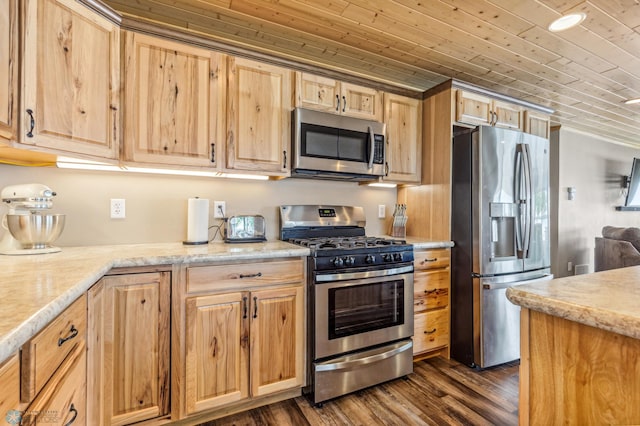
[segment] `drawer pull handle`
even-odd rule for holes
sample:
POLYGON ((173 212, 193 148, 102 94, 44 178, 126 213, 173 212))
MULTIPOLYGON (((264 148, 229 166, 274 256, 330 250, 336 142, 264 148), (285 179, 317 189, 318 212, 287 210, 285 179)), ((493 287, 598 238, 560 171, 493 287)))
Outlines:
POLYGON ((247 303, 247 299, 249 299, 245 296, 244 298, 243 296, 243 319, 246 319, 247 317, 248 308, 247 303))
POLYGON ((67 341, 77 336, 78 335, 78 331, 73 324, 72 326, 71 324, 70 333, 67 337, 63 338, 59 338, 58 343, 58 345, 59 347, 67 341))
POLYGON ((253 317, 254 319, 257 318, 258 308, 257 301, 257 297, 254 296, 253 298, 254 304, 254 312, 253 317))
POLYGON ((439 259, 437 258, 426 258, 425 260, 420 263, 431 262, 435 262, 439 259))
POLYGON ((435 289, 431 289, 433 290, 424 290, 424 293, 427 294, 432 294, 437 292, 439 290, 435 289))
POLYGON ((69 412, 73 412, 73 416, 70 420, 70 421, 65 424, 65 426, 68 426, 74 423, 77 417, 78 413, 78 412, 73 403, 70 405, 69 412))
POLYGON ((240 273, 239 278, 243 279, 244 278, 252 278, 261 277, 262 275, 262 273, 260 272, 253 274, 241 274, 240 273))
POLYGON ((433 330, 427 330, 429 331, 425 330, 424 333, 425 334, 431 334, 435 333, 437 329, 435 328, 431 329, 433 330))

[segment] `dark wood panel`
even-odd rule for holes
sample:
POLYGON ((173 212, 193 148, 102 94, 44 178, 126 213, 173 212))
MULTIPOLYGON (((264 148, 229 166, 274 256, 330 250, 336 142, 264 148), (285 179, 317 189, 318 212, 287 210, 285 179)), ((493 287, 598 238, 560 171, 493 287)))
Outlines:
POLYGON ((405 379, 398 379, 327 402, 321 407, 315 407, 304 396, 263 407, 202 424, 202 426, 245 425, 267 426, 302 425, 455 425, 518 425, 518 363, 512 363, 481 371, 470 368, 455 361, 437 357, 414 363, 414 372, 405 379))

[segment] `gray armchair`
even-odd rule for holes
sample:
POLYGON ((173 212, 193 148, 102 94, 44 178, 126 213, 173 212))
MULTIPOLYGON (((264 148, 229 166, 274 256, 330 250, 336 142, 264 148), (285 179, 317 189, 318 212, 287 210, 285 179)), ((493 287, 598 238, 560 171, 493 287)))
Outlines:
POLYGON ((602 237, 595 237, 595 243, 594 264, 595 272, 637 265, 640 265, 640 229, 633 227, 619 227, 605 226, 602 230, 602 237))

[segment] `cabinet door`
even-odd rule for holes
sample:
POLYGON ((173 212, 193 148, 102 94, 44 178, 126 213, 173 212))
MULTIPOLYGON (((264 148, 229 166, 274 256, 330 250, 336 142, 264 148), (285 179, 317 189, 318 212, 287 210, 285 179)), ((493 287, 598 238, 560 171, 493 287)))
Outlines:
POLYGON ((340 109, 342 114, 354 117, 382 121, 383 105, 382 92, 377 90, 348 83, 341 82, 340 105, 340 109))
POLYGON ((273 175, 286 175, 290 161, 289 149, 291 134, 290 122, 291 122, 293 72, 284 68, 236 57, 229 58, 228 97, 227 168, 237 170, 258 171, 273 175))
POLYGON ((89 291, 89 379, 90 385, 89 424, 126 424, 162 416, 169 412, 169 400, 170 274, 166 272, 106 276, 89 291))
POLYGON ((240 400, 248 398, 248 345, 249 333, 248 324, 249 294, 244 292, 208 296, 192 297, 186 300, 186 367, 185 394, 187 415, 240 400))
POLYGON ((18 71, 17 62, 19 33, 18 32, 18 4, 17 0, 0 0, 0 137, 10 140, 16 140, 17 124, 17 117, 18 71))
POLYGON ((492 107, 492 100, 484 96, 471 92, 460 90, 456 90, 456 114, 455 118, 456 122, 477 125, 489 125, 493 122, 492 107))
POLYGON ((8 424, 18 424, 21 415, 20 394, 20 368, 19 357, 17 354, 12 356, 2 364, 0 366, 0 383, 3 383, 0 387, 0 415, 4 416, 8 424))
POLYGON ((388 173, 383 180, 398 182, 419 183, 421 178, 422 114, 421 102, 417 99, 386 93, 384 98, 385 104, 384 122, 386 123, 387 145, 386 159, 388 166, 388 173))
POLYGON ((492 110, 494 114, 493 121, 493 125, 497 127, 519 130, 524 130, 524 108, 520 106, 505 102, 494 100, 492 110))
POLYGON ((124 151, 126 160, 142 163, 171 164, 169 165, 216 167, 224 140, 224 91, 226 80, 223 55, 212 51, 128 31, 125 35, 125 123, 124 151))
POLYGON ((296 72, 296 107, 302 107, 317 110, 335 113, 340 113, 339 105, 340 101, 339 82, 333 79, 329 78, 301 72, 296 72))
POLYGON ((525 113, 525 126, 524 131, 528 133, 548 139, 550 138, 550 117, 545 114, 527 110, 525 113))
POLYGON ((25 28, 23 64, 23 94, 21 110, 22 128, 20 142, 54 150, 58 153, 78 154, 104 158, 118 158, 119 110, 119 30, 116 25, 72 0, 24 0, 25 28))
POLYGON ((303 290, 301 286, 251 292, 251 351, 250 355, 251 375, 251 394, 255 397, 303 385, 303 327, 304 323, 303 312, 303 290))

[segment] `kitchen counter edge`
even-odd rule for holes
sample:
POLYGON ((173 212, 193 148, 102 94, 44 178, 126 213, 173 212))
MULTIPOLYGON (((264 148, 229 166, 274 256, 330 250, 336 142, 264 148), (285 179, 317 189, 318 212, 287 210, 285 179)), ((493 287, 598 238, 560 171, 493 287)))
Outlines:
POLYGON ((554 279, 550 281, 519 285, 507 289, 507 298, 513 303, 525 308, 633 338, 640 339, 640 312, 637 308, 640 304, 640 266, 619 269, 554 279))
POLYGON ((59 253, 25 256, 0 256, 0 266, 5 272, 0 279, 0 299, 2 303, 2 312, 0 316, 0 364, 18 351, 20 347, 47 325, 113 268, 184 264, 212 263, 229 261, 308 256, 309 249, 281 241, 268 241, 263 243, 224 244, 216 242, 204 245, 191 246, 180 243, 165 243, 75 247, 64 248, 59 253))

